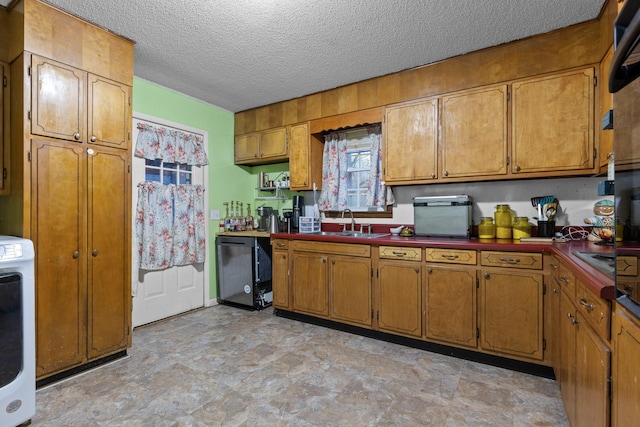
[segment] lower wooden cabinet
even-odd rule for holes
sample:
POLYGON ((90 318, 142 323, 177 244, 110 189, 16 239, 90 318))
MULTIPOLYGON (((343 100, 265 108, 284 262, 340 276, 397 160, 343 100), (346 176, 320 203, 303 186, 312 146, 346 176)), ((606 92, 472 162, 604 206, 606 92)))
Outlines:
POLYGON ((289 275, 290 268, 289 263, 290 259, 288 250, 289 246, 288 240, 281 239, 272 241, 272 279, 273 301, 273 307, 288 310, 290 307, 291 301, 289 287, 290 286, 289 275))
POLYGON ((480 347, 485 350, 536 360, 542 360, 544 356, 543 337, 543 275, 537 272, 517 271, 512 271, 497 269, 483 269, 481 275, 478 300, 480 347))
POLYGON ((418 338, 422 337, 422 267, 420 262, 380 260, 378 267, 378 299, 377 322, 379 330, 418 338))
POLYGON ((293 301, 293 310, 307 314, 323 316, 325 317, 329 314, 328 291, 328 280, 329 276, 328 267, 328 258, 325 254, 307 253, 293 253, 293 270, 292 279, 293 301))
POLYGON ((371 262, 370 258, 361 258, 332 256, 329 261, 329 296, 330 318, 339 321, 360 326, 370 327, 372 322, 372 309, 371 262))
POLYGON ((622 307, 618 306, 614 312, 612 335, 613 344, 612 377, 612 404, 611 425, 618 427, 630 427, 638 425, 640 417, 640 321, 631 315, 622 307))
POLYGON ((475 267, 427 265, 426 269, 425 316, 425 334, 427 339, 460 346, 473 348, 477 348, 476 297, 476 289, 477 283, 475 267))

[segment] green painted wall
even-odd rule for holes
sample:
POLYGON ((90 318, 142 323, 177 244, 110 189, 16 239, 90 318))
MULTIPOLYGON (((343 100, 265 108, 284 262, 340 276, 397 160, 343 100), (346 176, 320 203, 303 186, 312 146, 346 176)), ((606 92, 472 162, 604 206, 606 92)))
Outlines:
MULTIPOLYGON (((240 195, 253 195, 253 187, 254 179, 249 170, 235 166, 233 161, 234 151, 234 117, 233 113, 138 78, 134 78, 133 93, 133 111, 172 121, 208 131, 208 139, 209 143, 208 152, 209 161, 208 178, 208 187, 209 209, 219 209, 222 214, 223 201, 241 199, 240 195)), ((210 299, 217 297, 216 286, 215 235, 218 231, 218 221, 210 221, 209 225, 210 273, 210 299)))

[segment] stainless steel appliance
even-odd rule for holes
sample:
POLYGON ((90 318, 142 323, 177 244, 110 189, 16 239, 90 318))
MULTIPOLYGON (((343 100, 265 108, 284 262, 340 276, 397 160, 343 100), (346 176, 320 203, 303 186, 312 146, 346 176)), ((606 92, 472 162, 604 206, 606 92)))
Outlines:
MULTIPOLYGON (((615 173, 615 210, 616 220, 624 224, 623 242, 616 242, 616 256, 631 256, 640 257, 640 78, 640 50, 637 45, 640 40, 640 0, 627 0, 614 23, 614 34, 615 52, 610 72, 609 89, 613 94, 615 173)), ((616 275, 617 301, 640 319, 640 296, 638 288, 630 293, 624 286, 624 277, 616 275)))
POLYGON ((298 231, 299 227, 299 218, 305 215, 304 208, 304 196, 293 196, 293 215, 292 230, 298 231))
POLYGON ((35 303, 34 274, 34 249, 31 241, 11 236, 0 236, 0 425, 12 427, 20 425, 28 421, 35 415, 36 386, 35 371, 35 303))
POLYGON ((224 304, 259 310, 272 306, 272 272, 270 239, 267 237, 219 236, 216 238, 217 252, 217 266, 218 302, 224 304))
POLYGON ((257 212, 259 219, 258 227, 258 231, 269 231, 269 218, 273 210, 272 207, 262 206, 257 208, 257 212))
POLYGON ((414 213, 414 224, 415 234, 419 236, 450 237, 470 237, 472 225, 472 201, 469 195, 454 195, 452 196, 442 196, 416 197, 413 199, 414 213))

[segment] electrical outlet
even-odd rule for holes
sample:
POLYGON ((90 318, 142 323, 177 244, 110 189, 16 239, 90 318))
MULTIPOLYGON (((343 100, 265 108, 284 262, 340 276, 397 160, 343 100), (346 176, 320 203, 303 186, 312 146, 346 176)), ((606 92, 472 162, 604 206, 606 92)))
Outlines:
POLYGON ((210 213, 210 219, 213 220, 219 220, 220 218, 220 211, 218 210, 211 210, 210 213))

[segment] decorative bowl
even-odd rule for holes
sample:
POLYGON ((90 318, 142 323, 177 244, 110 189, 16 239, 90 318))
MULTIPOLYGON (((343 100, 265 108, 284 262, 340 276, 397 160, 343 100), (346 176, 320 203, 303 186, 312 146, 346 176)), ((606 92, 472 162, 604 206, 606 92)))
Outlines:
POLYGON ((391 235, 399 235, 402 230, 403 230, 404 226, 398 226, 400 227, 390 228, 391 235))

